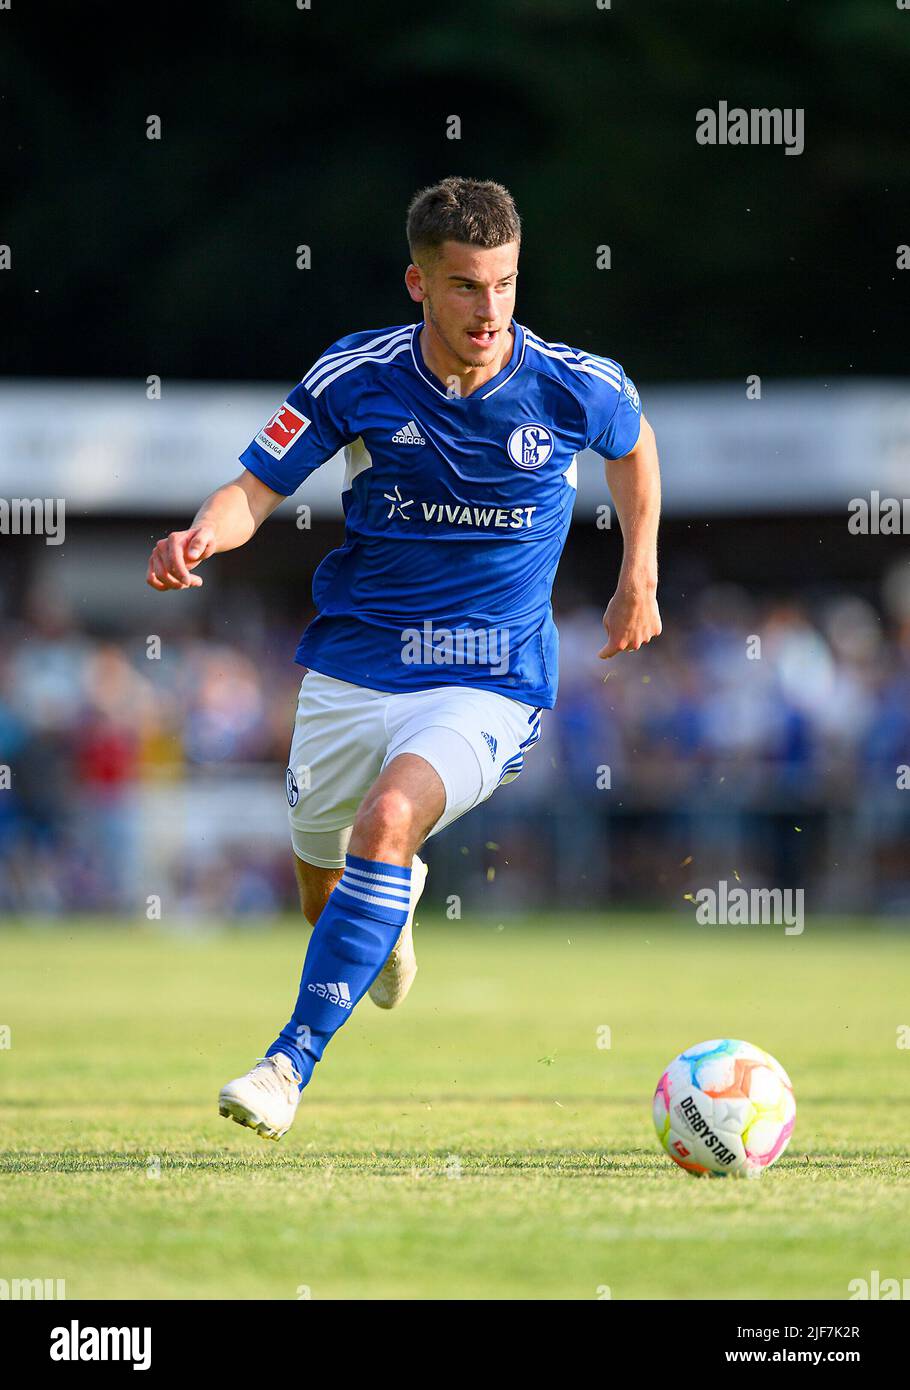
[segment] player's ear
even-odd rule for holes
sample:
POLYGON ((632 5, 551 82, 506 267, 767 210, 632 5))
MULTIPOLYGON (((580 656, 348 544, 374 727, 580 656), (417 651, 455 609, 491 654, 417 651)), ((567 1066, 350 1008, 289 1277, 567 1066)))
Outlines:
POLYGON ((422 271, 416 264, 412 263, 408 266, 404 279, 409 295, 414 302, 421 303, 426 297, 426 292, 424 288, 422 271))

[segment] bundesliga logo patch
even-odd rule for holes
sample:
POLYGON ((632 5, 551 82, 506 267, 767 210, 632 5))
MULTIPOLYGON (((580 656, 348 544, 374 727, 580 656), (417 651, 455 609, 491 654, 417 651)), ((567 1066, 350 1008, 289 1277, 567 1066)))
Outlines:
POLYGON ((311 421, 285 402, 281 408, 273 415, 256 437, 256 442, 274 458, 280 459, 309 426, 311 421))

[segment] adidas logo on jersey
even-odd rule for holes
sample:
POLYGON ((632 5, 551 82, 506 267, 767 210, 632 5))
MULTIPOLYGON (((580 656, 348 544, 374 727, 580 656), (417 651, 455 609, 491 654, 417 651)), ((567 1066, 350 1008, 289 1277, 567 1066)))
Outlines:
POLYGON ((409 445, 425 445, 426 441, 420 432, 415 422, 412 419, 395 433, 392 438, 392 442, 409 445))
POLYGON ((326 999, 344 1009, 351 1009, 352 1005, 348 984, 344 982, 317 984, 308 984, 308 990, 314 993, 321 999, 326 999))

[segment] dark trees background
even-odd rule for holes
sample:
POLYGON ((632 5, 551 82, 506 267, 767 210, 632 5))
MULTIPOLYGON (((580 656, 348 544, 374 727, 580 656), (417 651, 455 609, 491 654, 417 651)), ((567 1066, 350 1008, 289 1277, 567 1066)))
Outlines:
POLYGON ((286 0, 168 5, 31 5, 17 0, 0 17, 0 241, 12 249, 12 269, 0 274, 3 372, 30 375, 294 379, 325 345, 344 332, 413 319, 400 278, 407 263, 403 212, 414 189, 449 172, 500 179, 514 192, 526 225, 518 317, 543 335, 615 355, 645 381, 769 374, 811 376, 898 374, 906 371, 910 272, 896 269, 897 246, 910 242, 910 16, 892 0, 706 0, 693 4, 618 0, 605 12, 592 0, 468 0, 453 5, 371 0, 313 0, 309 12, 286 0), (806 150, 796 158, 777 148, 702 148, 695 141, 696 112, 725 98, 731 105, 805 108, 806 150), (296 246, 312 247, 312 270, 296 269, 296 246), (610 245, 613 269, 596 269, 596 247, 610 245), (148 115, 161 116, 163 139, 146 139, 148 115), (462 119, 462 140, 446 139, 446 118, 462 119))

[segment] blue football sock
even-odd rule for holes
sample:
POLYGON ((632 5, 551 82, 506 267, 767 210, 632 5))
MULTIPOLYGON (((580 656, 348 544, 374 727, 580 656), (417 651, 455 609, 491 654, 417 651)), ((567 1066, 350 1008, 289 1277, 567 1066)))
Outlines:
POLYGON ((395 944, 409 913, 411 868, 369 860, 348 853, 342 878, 330 895, 311 936, 304 964, 298 997, 293 1015, 266 1055, 284 1051, 302 1076, 302 1089, 307 1083, 328 1042, 375 980, 395 944))

